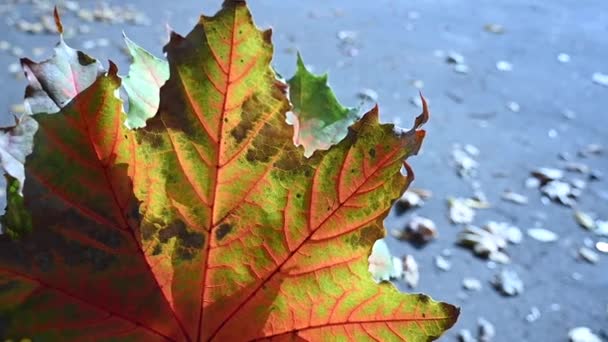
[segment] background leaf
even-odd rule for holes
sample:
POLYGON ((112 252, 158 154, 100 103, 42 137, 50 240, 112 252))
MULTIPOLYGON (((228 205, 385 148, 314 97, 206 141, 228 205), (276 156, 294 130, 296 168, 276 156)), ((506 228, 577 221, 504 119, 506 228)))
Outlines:
POLYGON ((101 63, 82 52, 73 49, 66 44, 61 36, 60 41, 55 48, 53 57, 40 63, 34 62, 26 58, 20 60, 28 82, 25 98, 26 114, 47 113, 56 113, 78 94, 90 86, 103 71, 101 63))
POLYGON ((294 126, 294 142, 296 146, 303 145, 305 150, 305 156, 310 157, 315 150, 324 150, 342 140, 347 133, 347 129, 357 118, 357 109, 344 107, 340 104, 327 83, 327 74, 316 76, 308 71, 300 55, 298 53, 296 74, 288 82, 290 100, 293 106, 292 112, 288 113, 288 118, 294 126))
POLYGON ((160 94, 159 96, 160 88, 169 77, 169 68, 167 62, 154 56, 133 42, 125 35, 124 38, 129 52, 133 59, 129 73, 123 82, 123 86, 128 96, 129 102, 129 108, 127 114, 126 126, 132 129, 144 127, 147 119, 155 115, 158 109, 160 94))

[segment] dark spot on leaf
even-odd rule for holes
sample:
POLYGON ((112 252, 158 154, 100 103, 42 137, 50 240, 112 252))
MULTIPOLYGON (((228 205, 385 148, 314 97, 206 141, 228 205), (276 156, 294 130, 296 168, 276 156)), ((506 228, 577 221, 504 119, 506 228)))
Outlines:
POLYGON ((297 193, 296 196, 296 198, 301 198, 301 194, 297 193))
POLYGON ((84 53, 80 51, 78 51, 77 54, 78 60, 81 65, 86 66, 96 62, 97 61, 84 53))
POLYGON ((370 246, 377 240, 381 238, 383 234, 381 230, 374 226, 367 226, 361 230, 358 241, 357 240, 357 245, 362 246, 370 246))
POLYGON ((418 294, 417 296, 419 301, 422 303, 428 303, 430 298, 427 296, 423 294, 418 294))
POLYGON ((158 255, 162 252, 162 248, 160 244, 156 244, 153 249, 152 254, 154 256, 158 255))
POLYGON ((182 245, 186 247, 197 249, 202 247, 204 243, 204 237, 202 233, 201 233, 190 231, 185 230, 183 234, 180 234, 179 238, 180 238, 182 245))
POLYGON ((183 221, 177 219, 168 226, 161 229, 158 233, 158 238, 162 243, 166 243, 169 239, 174 237, 183 235, 186 231, 186 227, 183 221))
POLYGON ((247 132, 253 127, 253 123, 250 121, 245 119, 246 114, 243 114, 243 120, 240 121, 238 125, 231 130, 230 133, 235 139, 238 143, 242 142, 246 137, 247 136, 247 132))
POLYGON ((370 156, 370 157, 375 158, 376 154, 376 150, 374 148, 370 148, 368 152, 370 156))
POLYGON ((216 239, 218 240, 222 240, 226 235, 232 231, 233 227, 232 225, 227 223, 224 223, 219 226, 219 228, 215 231, 216 239))

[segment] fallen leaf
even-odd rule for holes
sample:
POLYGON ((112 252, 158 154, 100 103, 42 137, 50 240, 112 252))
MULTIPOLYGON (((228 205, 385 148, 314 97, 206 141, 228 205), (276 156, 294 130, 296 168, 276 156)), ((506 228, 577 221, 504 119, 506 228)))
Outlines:
POLYGON ((433 240, 437 237, 437 230, 434 222, 427 218, 420 216, 415 215, 406 224, 403 230, 400 230, 393 233, 395 237, 401 240, 405 240, 410 241, 416 244, 425 244, 433 240))
POLYGON ((458 244, 465 246, 470 247, 476 255, 488 258, 490 260, 505 264, 510 262, 510 259, 504 251, 506 250, 508 243, 517 244, 521 242, 522 238, 521 231, 516 227, 504 222, 498 222, 490 221, 482 228, 471 226, 467 226, 458 236, 458 244))
POLYGON ((532 176, 536 177, 542 184, 544 184, 550 181, 562 179, 564 175, 563 171, 558 169, 550 168, 542 167, 544 168, 539 168, 531 172, 532 176))
POLYGON ((74 50, 65 43, 62 35, 60 35, 60 41, 54 49, 54 55, 49 59, 39 63, 34 62, 26 58, 20 60, 28 82, 25 99, 26 114, 47 113, 56 113, 74 98, 78 94, 90 86, 104 72, 101 64, 96 60, 80 51, 74 50))
POLYGON ((472 222, 475 216, 475 212, 466 200, 462 198, 448 198, 449 212, 449 216, 452 223, 459 224, 467 224, 472 222))
MULTIPOLYGON (((25 115, 16 119, 17 122, 15 126, 10 128, 0 129, 0 165, 2 168, 2 175, 0 175, 0 215, 4 215, 7 202, 7 180, 4 175, 7 175, 14 179, 17 185, 16 193, 22 197, 23 188, 25 181, 25 173, 24 164, 27 156, 32 153, 34 136, 38 128, 38 124, 29 116, 25 115)), ((0 225, 0 233, 4 230, 0 225)))
POLYGON ((550 199, 560 203, 567 206, 573 206, 576 202, 571 198, 576 196, 576 192, 573 192, 571 185, 565 182, 555 180, 549 182, 540 188, 541 192, 546 195, 550 199))
POLYGON ((155 115, 158 109, 160 98, 160 89, 169 77, 169 66, 167 62, 154 56, 133 42, 124 34, 124 39, 129 52, 134 62, 130 66, 129 74, 125 77, 122 84, 128 96, 129 103, 125 125, 131 129, 144 127, 147 120, 155 115))
POLYGON ((349 127, 357 118, 358 109, 342 107, 327 83, 328 78, 327 74, 319 76, 314 75, 308 71, 300 55, 298 54, 296 74, 288 81, 290 98, 293 108, 288 114, 289 122, 294 125, 294 144, 304 146, 306 157, 310 157, 317 150, 325 150, 340 141, 346 136, 349 127))
POLYGON ((403 263, 398 258, 393 257, 384 239, 379 239, 374 243, 371 254, 368 258, 369 265, 368 270, 371 274, 372 278, 378 283, 400 278, 403 276, 404 268, 403 263), (395 259, 399 260, 396 264, 395 259))
POLYGON ((418 265, 416 261, 412 255, 406 255, 403 260, 403 265, 404 279, 407 285, 412 289, 417 287, 419 282, 420 275, 419 274, 419 269, 418 265))
POLYGON ((515 296, 522 293, 524 289, 524 285, 522 281, 516 272, 511 270, 503 270, 495 276, 492 282, 496 289, 506 296, 515 296))
POLYGON ((479 165, 473 158, 474 156, 470 154, 463 149, 457 144, 452 151, 452 157, 457 167, 457 170, 460 176, 463 177, 474 176, 479 165))

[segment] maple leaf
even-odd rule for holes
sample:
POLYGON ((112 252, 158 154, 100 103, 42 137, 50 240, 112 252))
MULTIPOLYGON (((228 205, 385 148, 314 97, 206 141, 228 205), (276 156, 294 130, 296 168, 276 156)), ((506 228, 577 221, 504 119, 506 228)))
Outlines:
POLYGON ((155 115, 158 109, 160 93, 160 88, 169 77, 169 68, 167 62, 154 56, 150 53, 136 44, 124 35, 124 37, 127 48, 133 59, 129 73, 124 79, 123 86, 129 98, 129 107, 125 124, 128 128, 140 128, 144 126, 147 119, 155 115))
POLYGON ((63 38, 63 27, 56 8, 54 13, 57 29, 60 34, 60 41, 54 49, 54 55, 49 59, 40 63, 34 62, 26 58, 21 58, 21 64, 28 82, 24 103, 27 114, 46 113, 56 113, 77 95, 92 84, 103 71, 101 64, 95 59, 80 51, 75 50, 67 45, 63 38))
POLYGON ((348 127, 357 119, 357 109, 343 107, 338 101, 327 83, 328 75, 316 76, 308 71, 300 55, 298 53, 296 74, 288 82, 289 86, 289 95, 293 108, 288 114, 288 118, 294 126, 294 142, 297 146, 302 145, 305 149, 305 156, 310 157, 315 150, 325 150, 344 138, 348 127))
MULTIPOLYGON (((6 338, 30 337, 42 340, 247 341, 258 340, 429 340, 437 337, 454 324, 459 310, 448 304, 436 302, 423 295, 401 294, 390 282, 376 283, 368 271, 368 259, 374 242, 385 235, 383 222, 392 203, 399 198, 414 176, 403 159, 418 152, 425 133, 419 129, 428 117, 426 106, 410 131, 396 131, 393 125, 379 123, 377 106, 348 128, 346 136, 330 148, 305 157, 303 149, 293 144, 293 130, 284 120, 290 105, 284 87, 270 67, 272 55, 271 33, 258 31, 244 2, 228 0, 214 17, 202 16, 194 29, 185 37, 173 34, 166 48, 170 77, 161 89, 159 110, 140 130, 127 129, 122 102, 116 95, 122 83, 114 64, 54 115, 34 114, 40 127, 34 138, 34 151, 27 160, 24 199, 33 231, 17 240, 0 236, 0 317, 6 338)), ((11 218, 23 217, 21 210, 9 211, 11 218)))
MULTIPOLYGON (((7 129, 0 129, 0 166, 2 170, 2 175, 0 175, 0 215, 4 215, 5 211, 5 204, 7 197, 7 192, 12 192, 21 196, 25 179, 25 174, 24 163, 27 155, 32 152, 34 135, 39 125, 30 117, 25 115, 19 118, 16 118, 17 122, 15 126, 7 129), (7 189, 7 177, 12 185, 7 189)), ((0 228, 0 234, 2 233, 6 225, 5 221, 0 228)), ((14 198, 12 207, 15 208, 16 201, 21 201, 14 198)), ((16 227, 12 223, 9 227, 16 227)))

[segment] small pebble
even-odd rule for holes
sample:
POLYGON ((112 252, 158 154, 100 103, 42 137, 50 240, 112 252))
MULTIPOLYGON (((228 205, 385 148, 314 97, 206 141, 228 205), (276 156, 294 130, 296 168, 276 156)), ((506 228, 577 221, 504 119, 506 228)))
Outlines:
POLYGON ((553 139, 557 137, 558 136, 558 132, 554 129, 550 129, 547 134, 549 138, 552 138, 553 139))
POLYGON ((493 23, 488 24, 484 25, 484 30, 488 32, 496 34, 500 34, 504 33, 504 28, 502 25, 493 23))
POLYGON ((569 109, 565 109, 562 111, 562 115, 567 119, 572 120, 576 118, 576 113, 573 111, 569 109))
POLYGON ((468 277, 470 278, 464 278, 462 282, 462 286, 467 290, 472 291, 480 291, 482 288, 482 284, 478 279, 468 277))
POLYGON ((591 214, 582 211, 576 210, 574 213, 575 219, 578 224, 583 228, 589 230, 594 230, 596 227, 594 219, 591 214))
POLYGON ((411 82, 412 86, 413 86, 418 89, 422 89, 424 86, 424 82, 421 80, 414 80, 411 82))
POLYGON ((528 235, 534 239, 541 242, 553 242, 558 240, 559 236, 555 233, 549 230, 541 228, 532 228, 527 231, 528 235))
POLYGON ((443 271, 449 271, 451 268, 451 264, 448 260, 441 256, 435 256, 435 264, 437 268, 443 271))
POLYGON ((8 67, 8 72, 12 74, 19 73, 22 71, 21 65, 18 63, 10 63, 8 67))
POLYGON ((451 51, 447 53, 446 62, 452 64, 464 64, 464 60, 465 62, 464 56, 458 53, 451 51))
POLYGON ((422 108, 423 107, 423 103, 420 97, 418 96, 414 96, 409 99, 409 102, 413 105, 418 108, 422 108))
POLYGON ((512 71, 513 67, 513 65, 509 62, 503 60, 496 62, 496 68, 500 71, 509 72, 507 71, 512 71))
POLYGON ((0 51, 7 51, 11 48, 11 44, 7 41, 0 41, 0 51))
POLYGON ((525 318, 527 322, 532 323, 536 321, 541 318, 541 313, 539 309, 535 306, 531 308, 529 313, 527 314, 525 318))
POLYGON ((565 53, 561 53, 557 55, 557 60, 562 63, 566 63, 570 62, 571 59, 569 55, 565 53))
POLYGON ((599 260, 599 255, 592 250, 586 247, 581 247, 578 252, 580 257, 584 260, 592 264, 596 264, 599 260))
POLYGON ((511 111, 516 113, 520 111, 520 106, 517 102, 511 101, 507 103, 507 108, 511 111))
POLYGON ((605 74, 597 72, 592 75, 592 81, 597 84, 608 87, 608 74, 605 74))
POLYGON ((454 64, 453 70, 457 73, 464 74, 468 74, 470 70, 470 69, 467 65, 463 64, 456 64, 455 66, 454 64))
POLYGON ((608 242, 600 241, 601 242, 597 242, 595 246, 598 251, 604 253, 608 253, 608 242))
POLYGON ((23 57, 24 53, 24 50, 22 48, 18 47, 14 47, 11 49, 11 53, 16 57, 23 57))
POLYGON ((376 102, 378 99, 378 94, 375 90, 367 88, 364 88, 356 95, 361 99, 365 101, 376 102))
POLYGON ((478 338, 479 342, 490 342, 495 337, 496 333, 495 329, 492 323, 491 323, 481 316, 478 320, 478 325, 479 329, 478 334, 478 338))
POLYGON ((477 342, 476 340, 468 329, 461 329, 459 332, 458 337, 460 342, 477 342))
POLYGON ((515 192, 508 190, 506 190, 502 195, 502 199, 510 202, 522 205, 524 205, 528 203, 528 198, 525 196, 515 192))

